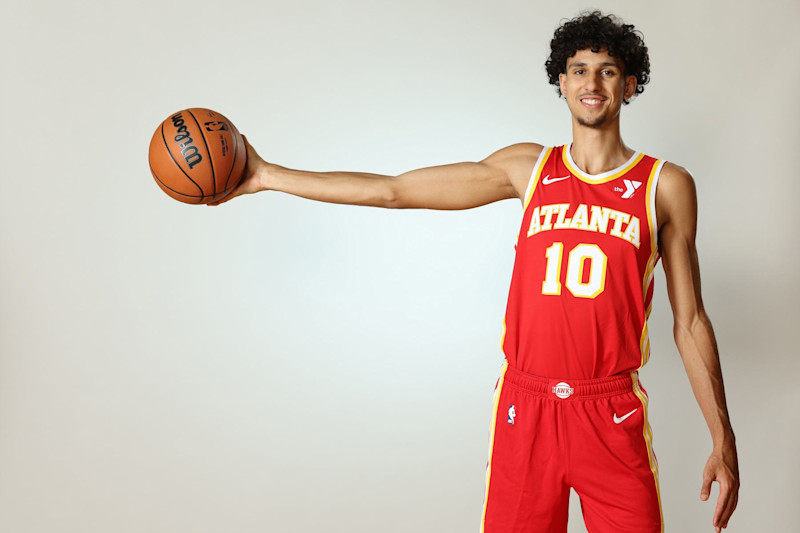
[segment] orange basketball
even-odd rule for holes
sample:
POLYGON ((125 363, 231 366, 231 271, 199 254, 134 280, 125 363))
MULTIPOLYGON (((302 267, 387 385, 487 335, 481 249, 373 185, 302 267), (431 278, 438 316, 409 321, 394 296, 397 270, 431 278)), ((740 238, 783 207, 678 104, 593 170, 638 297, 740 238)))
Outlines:
POLYGON ((243 139, 235 126, 222 114, 203 108, 191 108, 174 113, 162 122, 154 133, 149 146, 149 161, 151 172, 157 183, 166 194, 179 201, 194 204, 203 204, 218 200, 226 195, 237 186, 243 177, 246 160, 246 152, 243 139))

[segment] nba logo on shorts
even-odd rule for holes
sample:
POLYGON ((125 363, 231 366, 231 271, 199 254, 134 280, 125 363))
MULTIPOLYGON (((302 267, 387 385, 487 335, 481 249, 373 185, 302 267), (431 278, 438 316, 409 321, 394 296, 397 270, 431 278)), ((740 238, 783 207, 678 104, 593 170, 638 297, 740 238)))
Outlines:
POLYGON ((516 416, 515 410, 515 406, 514 405, 510 405, 508 411, 508 418, 507 420, 508 424, 514 424, 514 420, 516 416))

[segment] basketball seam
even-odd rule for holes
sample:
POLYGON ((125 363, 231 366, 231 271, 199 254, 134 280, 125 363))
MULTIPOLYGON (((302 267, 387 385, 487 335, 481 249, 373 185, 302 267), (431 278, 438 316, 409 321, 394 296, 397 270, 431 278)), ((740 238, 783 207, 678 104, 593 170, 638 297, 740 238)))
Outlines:
POLYGON ((167 189, 176 195, 189 198, 199 198, 201 199, 205 196, 198 196, 188 195, 175 190, 170 187, 162 180, 158 176, 150 164, 150 169, 153 176, 161 187, 167 189))
POLYGON ((213 195, 203 195, 205 194, 199 196, 182 193, 173 189, 167 185, 164 181, 159 178, 153 169, 151 164, 150 166, 151 172, 156 180, 163 186, 178 195, 183 196, 189 198, 201 198, 210 199, 217 195, 224 194, 228 192, 233 189, 233 187, 224 190, 220 192, 213 195))
POLYGON ((236 163, 236 158, 238 150, 238 144, 237 140, 238 132, 233 124, 230 124, 231 128, 231 135, 234 147, 233 148, 233 152, 234 154, 233 159, 225 184, 225 188, 227 191, 229 180, 235 167, 236 163))
MULTIPOLYGON (((174 163, 181 171, 194 185, 198 187, 199 191, 201 192, 201 196, 205 196, 204 192, 201 186, 190 177, 177 161, 173 155, 166 140, 164 132, 164 125, 163 121, 161 127, 162 139, 163 141, 168 154, 169 154, 174 163)), ((183 194, 182 192, 177 194, 183 194)), ((185 196, 191 196, 190 194, 185 196)))
POLYGON ((212 173, 212 180, 214 185, 214 189, 213 194, 216 195, 217 193, 217 185, 215 173, 214 164, 213 158, 203 131, 197 119, 190 109, 185 109, 192 117, 197 124, 200 135, 203 139, 209 159, 212 173))

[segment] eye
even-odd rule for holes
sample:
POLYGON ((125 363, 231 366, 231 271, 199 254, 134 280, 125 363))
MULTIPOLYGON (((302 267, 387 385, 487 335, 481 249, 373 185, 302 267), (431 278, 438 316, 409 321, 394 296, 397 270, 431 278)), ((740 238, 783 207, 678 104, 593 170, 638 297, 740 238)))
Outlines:
POLYGON ((582 69, 576 69, 575 71, 574 69, 574 74, 579 75, 583 74, 585 71, 582 69))

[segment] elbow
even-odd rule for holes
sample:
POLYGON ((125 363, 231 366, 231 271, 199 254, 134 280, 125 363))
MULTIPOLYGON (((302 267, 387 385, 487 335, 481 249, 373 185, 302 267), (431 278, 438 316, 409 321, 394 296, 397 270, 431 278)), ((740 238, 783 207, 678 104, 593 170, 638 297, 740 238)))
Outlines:
POLYGON ((697 325, 698 319, 696 315, 691 317, 675 317, 673 328, 673 335, 676 341, 686 338, 691 336, 697 325))
POLYGON ((382 207, 390 209, 402 209, 406 207, 406 203, 404 202, 402 193, 396 181, 396 177, 392 179, 388 180, 384 188, 383 187, 379 204, 382 207))
POLYGON ((699 333, 711 329, 709 319, 703 310, 700 309, 695 312, 690 314, 675 317, 673 328, 673 335, 676 343, 680 344, 682 341, 696 337, 699 333))
POLYGON ((381 207, 389 209, 399 209, 403 208, 403 204, 402 204, 399 196, 393 193, 389 193, 383 197, 381 203, 381 207))

